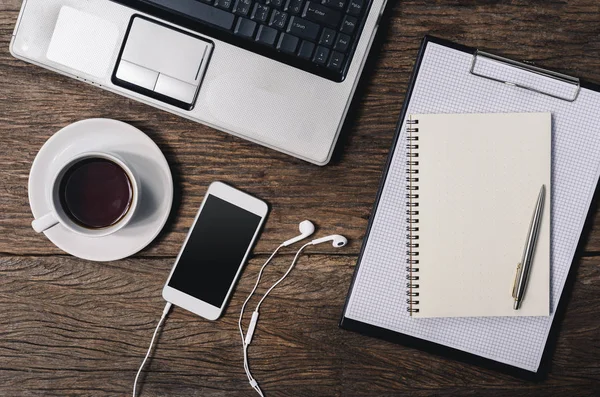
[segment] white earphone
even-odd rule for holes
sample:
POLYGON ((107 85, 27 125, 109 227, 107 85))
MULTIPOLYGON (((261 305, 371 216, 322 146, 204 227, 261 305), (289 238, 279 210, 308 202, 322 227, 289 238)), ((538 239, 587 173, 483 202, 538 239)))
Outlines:
POLYGON ((308 220, 303 220, 299 225, 299 230, 301 234, 298 236, 288 240, 281 244, 285 247, 300 241, 307 238, 313 234, 315 230, 315 226, 312 222, 308 220))
POLYGON ((314 245, 320 244, 328 241, 332 241, 332 245, 337 248, 342 247, 346 245, 348 241, 347 240, 344 236, 338 235, 332 235, 321 238, 312 241, 311 244, 314 245))
POLYGON ((299 225, 300 235, 291 239, 286 241, 277 247, 260 269, 256 282, 251 292, 244 302, 241 309, 238 324, 239 329, 243 346, 244 362, 244 368, 250 384, 260 396, 265 397, 257 382, 253 377, 250 371, 248 360, 248 347, 252 340, 258 321, 260 306, 273 289, 285 279, 294 267, 300 254, 306 247, 332 241, 332 245, 337 248, 345 246, 348 242, 346 238, 340 235, 332 235, 313 240, 303 245, 297 252, 290 266, 284 275, 267 290, 257 305, 254 311, 247 331, 244 336, 242 325, 243 315, 247 304, 256 291, 264 270, 271 260, 276 255, 280 248, 285 247, 310 237, 314 233, 315 229, 314 224, 308 220, 304 220, 299 225))

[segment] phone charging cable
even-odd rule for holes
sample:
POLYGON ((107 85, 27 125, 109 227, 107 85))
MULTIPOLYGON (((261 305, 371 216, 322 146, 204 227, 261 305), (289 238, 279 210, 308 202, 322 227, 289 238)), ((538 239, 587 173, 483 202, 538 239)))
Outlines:
POLYGON ((134 381, 133 390, 133 397, 136 397, 136 389, 139 377, 150 355, 157 335, 166 318, 167 317, 172 306, 168 301, 165 306, 160 319, 157 325, 151 340, 150 345, 146 354, 139 368, 134 381))

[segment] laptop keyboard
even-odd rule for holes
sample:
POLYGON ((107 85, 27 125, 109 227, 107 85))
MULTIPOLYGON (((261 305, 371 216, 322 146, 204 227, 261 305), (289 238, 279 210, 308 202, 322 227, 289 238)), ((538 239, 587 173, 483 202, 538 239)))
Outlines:
MULTIPOLYGON (((185 17, 196 24, 216 29, 225 34, 215 37, 248 48, 269 57, 336 81, 342 81, 353 54, 367 12, 368 0, 177 0, 124 0, 119 2, 135 7, 135 2, 142 2, 155 6, 164 13, 171 13, 179 17, 185 17), (227 36, 231 36, 231 40, 227 40, 227 36)), ((211 33, 201 29, 197 29, 203 33, 211 33)), ((147 8, 141 7, 143 11, 148 12, 147 8)), ((175 23, 181 22, 176 18, 175 23)))

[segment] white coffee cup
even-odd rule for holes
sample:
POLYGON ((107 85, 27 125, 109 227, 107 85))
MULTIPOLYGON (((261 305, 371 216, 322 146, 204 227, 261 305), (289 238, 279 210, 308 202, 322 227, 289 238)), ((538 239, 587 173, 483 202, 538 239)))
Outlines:
POLYGON ((52 178, 47 188, 47 198, 50 209, 50 211, 32 222, 33 229, 38 233, 43 232, 59 224, 71 231, 78 234, 90 237, 102 237, 114 233, 127 225, 133 217, 137 209, 140 198, 141 189, 138 179, 132 170, 121 158, 114 154, 103 152, 87 152, 78 155, 72 158, 59 167, 59 171, 52 178), (61 182, 66 173, 77 163, 91 158, 99 158, 111 161, 121 167, 129 179, 132 192, 132 196, 126 213, 115 223, 107 227, 97 228, 86 227, 75 222, 66 212, 60 199, 61 182))

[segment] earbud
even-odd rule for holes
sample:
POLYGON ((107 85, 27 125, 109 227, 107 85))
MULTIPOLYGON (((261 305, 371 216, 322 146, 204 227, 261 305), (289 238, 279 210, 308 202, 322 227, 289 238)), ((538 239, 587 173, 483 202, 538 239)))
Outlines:
POLYGON ((298 236, 289 240, 285 241, 282 245, 283 246, 288 246, 304 239, 305 239, 314 233, 315 229, 314 225, 311 221, 307 220, 303 220, 299 225, 299 230, 301 234, 298 236))
POLYGON ((328 241, 332 241, 333 248, 334 247, 342 247, 346 245, 348 241, 347 240, 344 236, 338 235, 332 235, 321 238, 312 241, 311 244, 314 245, 320 244, 328 241))

